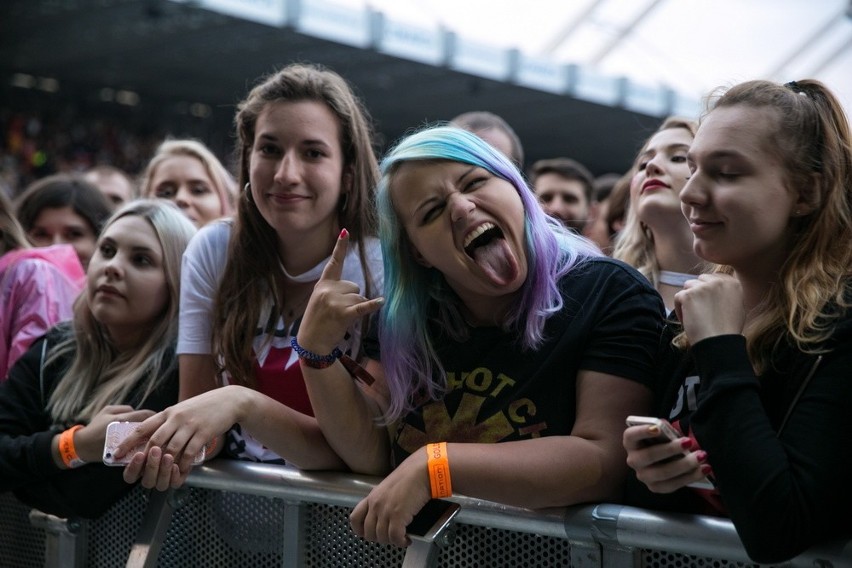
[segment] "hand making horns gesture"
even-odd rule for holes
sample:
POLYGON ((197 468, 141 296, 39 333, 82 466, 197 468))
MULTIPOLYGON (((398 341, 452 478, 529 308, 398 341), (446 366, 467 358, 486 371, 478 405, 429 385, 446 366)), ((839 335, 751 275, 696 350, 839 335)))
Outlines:
POLYGON ((312 352, 322 354, 330 353, 343 340, 347 330, 356 319, 367 315, 380 309, 384 301, 382 297, 371 299, 364 297, 355 283, 341 279, 342 272, 349 242, 349 232, 344 228, 340 234, 328 262, 315 286, 306 308, 298 334, 298 342, 304 348, 312 352))

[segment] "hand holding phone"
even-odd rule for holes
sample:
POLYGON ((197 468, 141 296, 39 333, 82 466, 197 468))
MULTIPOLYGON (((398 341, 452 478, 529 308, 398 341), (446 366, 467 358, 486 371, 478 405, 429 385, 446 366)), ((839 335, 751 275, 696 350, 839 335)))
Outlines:
MULTIPOLYGON (((105 465, 114 466, 124 466, 128 464, 136 453, 145 451, 147 441, 144 441, 128 452, 120 459, 115 459, 114 454, 119 445, 142 423, 140 422, 135 422, 113 421, 107 427, 102 460, 105 465)), ((203 446, 201 451, 196 455, 192 465, 199 465, 204 462, 205 456, 205 449, 203 446)))
POLYGON ((683 435, 679 432, 668 422, 660 418, 644 416, 637 416, 631 415, 626 418, 626 422, 627 426, 655 426, 659 432, 658 436, 644 439, 644 443, 648 446, 663 443, 681 438, 683 435))
POLYGON ((452 520, 459 511, 460 507, 457 503, 441 499, 430 499, 414 517, 412 521, 406 528, 407 535, 411 538, 432 542, 440 536, 449 526, 452 520))
MULTIPOLYGON (((667 421, 656 417, 640 416, 631 415, 627 417, 626 422, 627 426, 653 426, 658 429, 659 435, 654 437, 645 439, 645 444, 649 446, 676 440, 685 436, 678 431, 667 421)), ((708 475, 701 481, 690 483, 689 487, 704 489, 714 489, 715 485, 713 481, 708 475)), ((691 450, 682 449, 684 456, 689 455, 691 450)), ((680 459, 678 456, 673 459, 680 459)))

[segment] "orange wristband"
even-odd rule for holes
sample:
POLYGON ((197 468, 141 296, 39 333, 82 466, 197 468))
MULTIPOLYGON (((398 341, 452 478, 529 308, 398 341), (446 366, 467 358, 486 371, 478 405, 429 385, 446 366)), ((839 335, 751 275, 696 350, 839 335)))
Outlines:
POLYGON ((214 452, 218 446, 218 436, 214 436, 204 447, 205 452, 208 456, 214 452))
POLYGON ((427 454, 427 462, 432 498, 439 498, 450 497, 452 494, 452 489, 448 459, 446 442, 427 444, 426 448, 427 454))
POLYGON ((79 457, 74 446, 74 436, 75 432, 84 426, 79 424, 66 430, 60 434, 59 441, 59 451, 61 459, 66 466, 71 469, 83 466, 87 463, 79 457))

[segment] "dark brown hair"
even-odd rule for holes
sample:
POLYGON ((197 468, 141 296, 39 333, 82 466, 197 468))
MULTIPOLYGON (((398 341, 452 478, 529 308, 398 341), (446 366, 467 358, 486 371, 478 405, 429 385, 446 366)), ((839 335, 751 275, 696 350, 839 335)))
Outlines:
POLYGON ((281 313, 282 283, 278 255, 278 239, 275 230, 266 222, 250 199, 249 176, 250 154, 254 141, 257 119, 268 104, 285 101, 318 101, 328 106, 340 122, 344 170, 352 175, 352 186, 346 197, 342 198, 339 211, 340 225, 348 229, 353 242, 357 243, 367 288, 363 293, 371 297, 370 284, 372 280, 366 256, 365 238, 376 234, 374 193, 378 177, 378 167, 372 144, 372 130, 367 111, 341 76, 320 66, 305 64, 291 64, 269 77, 252 89, 245 100, 240 103, 235 119, 238 139, 240 197, 238 201, 236 218, 230 240, 226 267, 216 298, 214 310, 213 343, 214 352, 221 355, 222 369, 229 373, 234 383, 254 386, 252 343, 264 303, 270 296, 273 303, 271 318, 277 318, 281 313))
POLYGON ((16 200, 16 214, 25 232, 30 231, 39 215, 44 209, 58 209, 69 207, 78 215, 85 220, 92 230, 95 236, 99 235, 106 221, 112 213, 112 205, 97 187, 75 174, 54 174, 33 182, 16 200))

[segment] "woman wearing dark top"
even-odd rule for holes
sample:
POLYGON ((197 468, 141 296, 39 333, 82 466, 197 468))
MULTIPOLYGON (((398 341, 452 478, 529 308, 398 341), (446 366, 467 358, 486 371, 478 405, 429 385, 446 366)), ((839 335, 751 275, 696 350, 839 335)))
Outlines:
POLYGON ((35 343, 11 369, 7 380, 0 385, 0 491, 14 491, 18 498, 30 505, 59 516, 97 517, 133 487, 124 482, 121 468, 110 468, 101 463, 106 427, 112 421, 141 421, 176 401, 178 385, 174 346, 176 339, 181 256, 195 229, 175 206, 163 201, 134 201, 115 212, 99 238, 88 269, 86 287, 75 305, 73 321, 55 327, 35 343))
POLYGON ((720 97, 702 122, 687 156, 692 176, 681 193, 682 207, 694 234, 694 252, 718 268, 691 281, 675 297, 675 310, 682 327, 669 332, 676 338, 659 366, 670 382, 661 385, 658 414, 673 421, 688 437, 646 448, 643 441, 656 433, 654 427, 636 426, 627 429, 622 440, 639 483, 630 483, 629 503, 697 512, 713 511, 730 516, 749 555, 758 562, 776 562, 791 558, 822 539, 850 533, 849 511, 852 506, 852 456, 846 441, 852 428, 852 316, 849 312, 852 227, 852 141, 847 120, 837 100, 822 83, 809 80, 780 85, 765 81, 751 81, 733 87, 720 97), (686 486, 707 475, 714 477, 717 490, 700 493, 686 486), (687 451, 684 459, 668 459, 687 451))
POLYGON ((380 366, 373 387, 359 391, 333 349, 343 341, 348 322, 383 305, 358 294, 355 285, 340 279, 348 239, 345 232, 313 293, 297 338, 301 364, 317 418, 328 442, 354 472, 388 475, 354 510, 351 518, 354 531, 370 540, 406 546, 406 526, 428 499, 455 492, 517 506, 536 508, 619 498, 626 470, 620 440, 625 416, 647 407, 662 316, 662 301, 646 280, 628 265, 601 256, 595 246, 546 216, 517 168, 503 155, 471 133, 453 127, 433 127, 404 138, 383 161, 378 201, 385 272, 385 299, 379 319, 380 366), (443 472, 431 477, 427 472, 437 463, 443 472))

